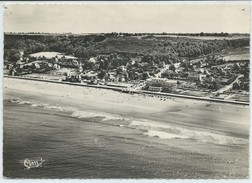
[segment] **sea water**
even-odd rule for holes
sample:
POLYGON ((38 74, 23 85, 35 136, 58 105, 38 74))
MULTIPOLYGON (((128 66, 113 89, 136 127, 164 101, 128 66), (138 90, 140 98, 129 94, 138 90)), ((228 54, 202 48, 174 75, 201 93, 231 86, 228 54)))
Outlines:
POLYGON ((126 116, 95 110, 82 110, 74 107, 53 105, 40 101, 33 101, 12 96, 8 96, 4 98, 4 123, 3 160, 4 176, 12 178, 132 178, 165 178, 169 179, 202 178, 246 178, 248 175, 248 137, 239 137, 198 129, 166 123, 163 121, 156 121, 130 116, 126 116), (32 159, 41 158, 45 161, 41 167, 34 168, 27 170, 21 162, 27 158, 32 159))

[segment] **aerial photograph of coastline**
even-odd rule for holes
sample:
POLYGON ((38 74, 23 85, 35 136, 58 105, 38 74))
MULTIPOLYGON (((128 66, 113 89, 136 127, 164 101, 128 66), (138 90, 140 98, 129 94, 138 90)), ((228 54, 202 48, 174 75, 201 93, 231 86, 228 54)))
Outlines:
POLYGON ((250 34, 250 4, 244 2, 240 4, 220 3, 210 5, 206 3, 196 4, 157 3, 127 4, 113 2, 109 4, 21 4, 4 4, 3 27, 3 142, 3 177, 7 179, 163 179, 249 179, 249 138, 250 116, 249 110, 250 34))

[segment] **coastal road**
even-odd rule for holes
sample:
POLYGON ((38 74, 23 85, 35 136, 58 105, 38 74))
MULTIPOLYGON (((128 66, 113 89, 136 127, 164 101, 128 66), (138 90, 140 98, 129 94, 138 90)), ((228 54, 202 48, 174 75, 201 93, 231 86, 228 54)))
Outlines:
MULTIPOLYGON (((249 105, 249 102, 236 101, 217 99, 205 97, 201 97, 186 95, 176 94, 168 93, 154 92, 145 90, 141 90, 141 89, 144 84, 145 83, 141 83, 138 87, 128 90, 132 93, 142 94, 142 93, 160 96, 167 96, 172 97, 183 98, 199 100, 213 102, 222 103, 226 103, 242 105, 249 105)), ((30 78, 11 76, 4 76, 5 79, 8 80, 8 78, 26 80, 34 81, 51 83, 67 85, 80 86, 94 88, 107 89, 117 91, 124 91, 122 90, 126 88, 108 86, 104 85, 92 85, 84 83, 78 83, 64 82, 47 80, 41 79, 30 78)))

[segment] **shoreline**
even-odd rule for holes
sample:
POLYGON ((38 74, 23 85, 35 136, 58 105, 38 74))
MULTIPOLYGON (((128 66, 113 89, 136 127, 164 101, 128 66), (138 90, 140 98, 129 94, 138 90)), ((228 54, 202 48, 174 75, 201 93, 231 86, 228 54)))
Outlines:
MULTIPOLYGON (((127 162, 134 162, 134 172, 141 172, 143 167, 148 167, 148 162, 151 162, 151 167, 155 167, 153 172, 156 172, 156 166, 165 171, 157 176, 160 178, 173 178, 173 174, 168 173, 175 171, 175 172, 184 167, 188 167, 188 175, 195 176, 196 173, 199 178, 219 177, 224 174, 230 178, 235 177, 246 177, 248 169, 248 137, 239 137, 234 134, 220 134, 217 132, 210 132, 205 129, 188 128, 170 124, 168 118, 166 123, 161 123, 158 121, 143 121, 136 119, 132 121, 122 119, 120 115, 116 116, 110 115, 103 119, 99 116, 108 114, 97 111, 76 111, 68 113, 54 109, 54 106, 62 106, 62 102, 44 107, 42 106, 35 107, 37 103, 27 103, 30 101, 23 98, 23 93, 18 91, 12 96, 21 98, 20 103, 18 101, 10 103, 6 100, 5 111, 5 167, 5 175, 15 175, 14 166, 18 171, 20 167, 16 166, 16 162, 27 155, 27 147, 19 148, 21 144, 30 144, 29 153, 38 155, 44 158, 50 162, 47 167, 43 175, 50 176, 62 175, 57 173, 57 168, 58 162, 65 162, 66 159, 70 159, 70 172, 65 176, 70 176, 76 169, 81 171, 76 176, 87 178, 89 174, 83 174, 85 167, 81 166, 83 164, 80 160, 84 162, 88 161, 103 167, 101 170, 95 167, 94 171, 100 170, 104 178, 112 174, 106 174, 106 169, 107 165, 120 169, 119 174, 119 178, 126 175, 123 173, 128 166, 127 162), (176 168, 167 169, 167 165, 175 165, 176 168), (53 171, 47 171, 49 168, 56 169, 53 171), (122 160, 122 156, 127 158, 126 161, 122 160), (202 167, 207 167, 201 173, 202 167), (62 158, 58 159, 59 153, 62 158), (117 160, 111 162, 112 158, 117 160), (14 154, 18 151, 18 155, 14 154), (194 171, 190 171, 192 167, 194 171), (106 156, 103 156, 105 151, 106 156)), ((71 100, 65 102, 68 108, 70 101, 77 106, 80 101, 71 100)), ((45 95, 35 100, 47 99, 52 100, 45 95)), ((25 172, 21 176, 30 176, 25 172)), ((43 100, 41 101, 45 104, 48 102, 43 100)), ((7 94, 12 94, 9 89, 7 94)), ((88 165, 86 169, 91 169, 88 165)), ((94 176, 93 171, 90 176, 94 176)), ((37 174, 39 178, 42 174, 37 174)), ((148 178, 144 176, 140 178, 148 178)))
MULTIPOLYGON (((249 102, 237 101, 225 100, 221 99, 217 99, 204 97, 200 97, 188 95, 175 94, 169 93, 154 92, 145 90, 141 90, 135 91, 137 90, 131 90, 133 91, 123 92, 125 93, 137 94, 144 95, 150 95, 167 97, 178 98, 186 99, 190 100, 194 100, 210 102, 228 104, 249 106, 249 102)), ((93 85, 81 83, 62 82, 58 81, 47 80, 34 78, 30 78, 14 76, 4 76, 4 78, 10 78, 24 80, 28 80, 41 82, 45 82, 58 84, 69 85, 84 87, 88 87, 102 89, 117 91, 122 92, 124 91, 125 88, 109 86, 101 85, 93 85)))
POLYGON ((93 113, 108 113, 114 115, 120 115, 128 119, 128 118, 145 119, 154 123, 163 123, 187 127, 190 128, 196 128, 219 133, 224 133, 233 136, 242 136, 247 137, 249 134, 249 107, 245 105, 232 105, 224 103, 215 103, 198 100, 193 100, 180 98, 170 97, 164 101, 158 97, 152 97, 140 94, 131 94, 104 89, 99 89, 90 87, 60 84, 44 82, 42 85, 39 81, 23 80, 19 83, 16 79, 10 78, 4 78, 4 97, 19 97, 24 100, 47 103, 57 107, 61 106, 70 108, 74 108, 80 111, 90 111, 93 113))
MULTIPOLYGON (((21 144, 28 144, 35 148, 29 149, 32 155, 39 153, 41 157, 47 158, 53 171, 46 171, 45 176, 56 176, 58 155, 60 148, 67 147, 59 152, 65 155, 59 162, 65 162, 65 159, 70 159, 71 166, 69 177, 76 167, 76 160, 82 159, 84 163, 88 161, 93 164, 102 163, 107 164, 111 163, 111 157, 118 158, 116 166, 113 161, 111 166, 117 169, 124 165, 118 175, 123 177, 129 161, 139 162, 134 171, 142 171, 142 167, 148 167, 148 162, 152 161, 152 167, 160 167, 165 172, 158 174, 159 178, 174 177, 169 172, 178 171, 188 166, 188 175, 202 177, 200 178, 219 177, 219 174, 230 177, 247 177, 248 165, 249 133, 249 107, 245 105, 232 105, 224 103, 213 103, 204 101, 170 97, 165 101, 156 96, 150 97, 140 94, 131 94, 105 89, 91 87, 79 86, 10 78, 4 78, 4 101, 8 104, 4 105, 5 145, 5 175, 16 175, 13 170, 17 162, 27 155, 26 147, 19 148, 21 144), (108 151, 108 156, 100 156, 100 152, 108 151), (175 165, 175 171, 173 166, 167 170, 167 165, 175 165), (44 155, 50 151, 50 158, 44 155), (10 105, 9 99, 15 101, 10 105), (126 154, 127 160, 122 159, 126 154), (90 157, 85 156, 92 152, 90 157), (16 151, 21 152, 16 155, 16 151), (192 167, 194 171, 190 171, 192 167), (53 174, 46 173, 53 172, 53 174)), ((105 167, 99 171, 105 176, 109 176, 105 167)), ((81 177, 86 175, 81 172, 77 175, 81 177)), ((23 172, 22 176, 29 176, 23 172)), ((95 166, 94 171, 98 171, 95 166)))

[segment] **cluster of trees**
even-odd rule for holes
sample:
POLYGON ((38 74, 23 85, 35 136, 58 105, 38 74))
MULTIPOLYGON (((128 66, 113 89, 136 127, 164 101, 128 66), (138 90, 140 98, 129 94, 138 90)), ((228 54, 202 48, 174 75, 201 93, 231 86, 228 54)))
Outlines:
POLYGON ((166 54, 162 54, 154 55, 148 54, 143 56, 141 61, 144 62, 146 62, 152 66, 155 64, 162 65, 160 64, 166 63, 164 64, 169 64, 176 63, 180 61, 179 57, 173 53, 168 53, 166 54))
POLYGON ((4 49, 4 59, 10 61, 8 62, 14 63, 18 61, 20 59, 21 55, 20 51, 17 49, 4 49))
POLYGON ((131 57, 127 57, 119 55, 116 53, 110 53, 112 54, 104 55, 98 55, 97 60, 99 63, 99 70, 108 70, 115 69, 120 66, 126 66, 128 62, 129 64, 130 58, 131 57))
POLYGON ((216 65, 220 65, 226 63, 226 62, 223 58, 219 58, 215 55, 214 54, 212 55, 207 55, 206 60, 207 65, 212 66, 216 65))
MULTIPOLYGON (((171 35, 188 36, 213 36, 217 37, 224 36, 232 36, 234 35, 239 36, 243 35, 244 36, 249 36, 249 34, 233 34, 235 33, 230 34, 226 32, 214 33, 206 33, 202 32, 198 33, 170 33, 166 32, 156 33, 143 33, 145 32, 140 33, 136 33, 118 32, 113 32, 109 33, 104 33, 104 35, 109 36, 137 36, 154 35, 171 35)), ((70 32, 62 33, 53 33, 29 32, 9 32, 5 34, 16 35, 23 35, 27 34, 42 35, 50 34, 59 35, 74 35, 74 34, 70 32)))
POLYGON ((241 78, 239 83, 237 82, 236 81, 233 85, 233 89, 236 90, 242 90, 249 91, 249 82, 247 81, 245 80, 247 79, 241 78))
POLYGON ((181 41, 176 43, 173 47, 173 49, 175 45, 175 49, 179 55, 179 56, 184 57, 195 58, 202 55, 206 55, 210 54, 217 53, 225 49, 232 48, 236 48, 240 47, 249 46, 249 39, 235 39, 233 40, 219 40, 191 41, 181 41))
MULTIPOLYGON (((224 32, 218 33, 207 33, 202 32, 198 33, 175 33, 171 35, 187 36, 208 36, 221 37, 225 37, 230 36, 230 34, 225 32, 224 34, 224 32)), ((167 34, 163 33, 163 35, 170 35, 172 34, 167 34)))
POLYGON ((74 55, 77 57, 86 58, 97 55, 96 51, 87 50, 88 47, 99 42, 103 41, 106 37, 102 35, 82 35, 78 36, 68 35, 61 35, 57 36, 49 35, 5 35, 4 40, 4 58, 11 61, 15 61, 21 55, 16 55, 21 50, 27 55, 32 53, 46 51, 54 51, 74 55), (16 53, 15 58, 12 58, 13 52, 16 53))
MULTIPOLYGON (((171 64, 170 70, 175 71, 174 63, 180 62, 186 71, 194 69, 188 62, 182 62, 185 58, 188 60, 206 55, 212 54, 213 55, 224 49, 249 46, 249 39, 211 40, 200 40, 184 38, 173 38, 149 39, 139 39, 135 37, 130 37, 130 33, 125 37, 115 37, 116 33, 112 33, 111 35, 102 34, 96 35, 52 35, 40 34, 29 35, 23 34, 17 35, 5 34, 4 41, 4 59, 10 62, 15 62, 20 59, 21 53, 27 56, 32 53, 44 51, 54 51, 64 53, 78 57, 82 60, 83 69, 98 71, 101 78, 105 76, 107 71, 115 69, 122 65, 126 67, 125 77, 130 80, 139 79, 144 79, 158 72, 158 68, 162 68, 166 64, 171 64), (141 58, 140 62, 136 62, 131 65, 132 57, 137 57, 141 58), (98 62, 97 63, 87 61, 92 57, 96 57, 98 62)), ((221 64, 220 60, 212 56, 208 56, 207 59, 210 65, 221 64)), ((249 71, 245 69, 241 71, 248 75, 249 71)))
MULTIPOLYGON (((222 86, 220 82, 219 78, 215 78, 215 80, 211 82, 206 82, 198 84, 200 83, 198 82, 196 83, 199 87, 208 89, 213 90, 217 90, 221 88, 222 86)), ((211 77, 210 75, 209 77, 211 77)))
POLYGON ((113 33, 108 33, 105 35, 110 36, 114 36, 112 37, 121 36, 141 36, 158 35, 170 35, 187 36, 209 36, 222 37, 226 37, 230 36, 230 34, 226 32, 224 33, 225 32, 217 33, 206 33, 202 32, 198 33, 169 33, 165 32, 159 33, 132 33, 116 32, 111 32, 113 33))
POLYGON ((163 72, 161 75, 162 78, 174 79, 181 76, 182 77, 187 77, 188 76, 188 72, 187 74, 182 74, 174 72, 170 70, 170 71, 163 72))
MULTIPOLYGON (((193 64, 192 64, 188 62, 181 62, 181 65, 179 66, 183 67, 185 72, 190 71, 188 70, 194 71, 194 67, 193 64)), ((199 63, 199 62, 198 61, 198 63, 199 63)))
POLYGON ((103 34, 97 35, 56 35, 58 36, 50 35, 13 35, 5 34, 4 41, 5 58, 7 59, 9 55, 10 49, 21 50, 26 54, 28 54, 43 51, 55 51, 69 54, 73 54, 77 57, 84 58, 89 58, 103 53, 108 54, 114 52, 126 56, 148 55, 155 56, 154 60, 171 61, 176 62, 181 57, 189 57, 194 58, 199 56, 217 52, 227 48, 234 48, 238 47, 249 46, 249 39, 241 38, 242 39, 220 40, 199 40, 184 38, 180 38, 176 39, 168 38, 157 39, 153 40, 149 39, 139 39, 135 37, 110 37, 103 34))
POLYGON ((249 63, 242 64, 236 63, 234 63, 233 67, 233 71, 235 71, 237 73, 243 74, 245 79, 248 81, 249 79, 249 71, 250 73, 249 63))

